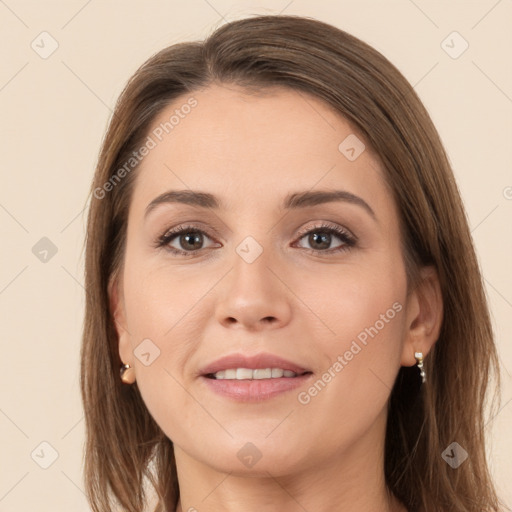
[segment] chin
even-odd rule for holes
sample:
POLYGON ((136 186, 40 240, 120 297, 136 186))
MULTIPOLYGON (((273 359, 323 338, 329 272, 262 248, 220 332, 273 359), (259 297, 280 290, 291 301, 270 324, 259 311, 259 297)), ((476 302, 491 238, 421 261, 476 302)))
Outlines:
POLYGON ((261 459, 251 462, 242 462, 237 457, 233 458, 224 456, 219 459, 209 463, 205 461, 211 467, 217 471, 231 474, 231 476, 248 477, 264 477, 268 478, 269 476, 278 477, 294 473, 298 466, 298 464, 292 461, 286 460, 287 455, 285 449, 283 452, 278 454, 274 453, 271 457, 262 455, 261 459))
POLYGON ((266 439, 262 436, 251 436, 247 433, 242 439, 238 438, 232 439, 225 445, 218 444, 214 453, 201 452, 201 461, 218 471, 234 475, 258 477, 281 476, 293 473, 303 467, 307 455, 298 450, 304 449, 304 444, 296 446, 292 443, 286 443, 284 438, 266 439))

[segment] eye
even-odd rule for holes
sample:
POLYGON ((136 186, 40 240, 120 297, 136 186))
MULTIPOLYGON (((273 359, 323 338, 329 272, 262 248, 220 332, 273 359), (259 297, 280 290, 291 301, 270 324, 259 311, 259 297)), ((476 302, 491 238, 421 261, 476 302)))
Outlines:
POLYGON ((173 229, 164 233, 157 241, 157 247, 166 247, 171 252, 175 254, 186 255, 192 255, 193 253, 203 249, 204 238, 211 239, 204 231, 193 226, 181 225, 173 229), (173 243, 178 245, 179 247, 172 246, 173 243))
MULTIPOLYGON (((325 223, 301 232, 298 240, 300 241, 307 236, 306 242, 312 245, 310 249, 300 246, 315 254, 329 254, 348 250, 356 245, 357 239, 347 231, 339 226, 326 224, 325 223), (329 248, 333 240, 333 236, 343 243, 333 248, 329 248)), ((191 256, 205 248, 204 239, 213 239, 203 230, 191 225, 180 225, 166 232, 158 238, 155 245, 157 248, 164 247, 172 253, 178 255, 191 256)), ((217 247, 222 246, 218 243, 217 247)))
POLYGON ((334 225, 322 224, 322 225, 314 227, 302 233, 298 240, 300 241, 307 236, 306 241, 313 247, 309 250, 315 254, 321 254, 338 252, 348 250, 356 245, 357 239, 346 230, 338 226, 334 225), (333 236, 342 241, 342 244, 334 248, 328 249, 332 242, 333 236))

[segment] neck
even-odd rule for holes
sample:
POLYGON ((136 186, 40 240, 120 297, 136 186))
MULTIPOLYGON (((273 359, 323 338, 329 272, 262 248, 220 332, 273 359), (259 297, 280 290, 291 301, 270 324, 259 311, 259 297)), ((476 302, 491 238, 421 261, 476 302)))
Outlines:
POLYGON ((249 484, 227 474, 222 477, 216 484, 220 487, 224 487, 223 491, 212 486, 209 495, 194 493, 194 498, 190 499, 187 494, 181 496, 176 508, 176 512, 199 512, 206 509, 210 512, 224 511, 229 512, 243 510, 249 512, 274 512, 278 510, 285 512, 302 512, 312 510, 320 512, 376 512, 407 512, 406 508, 386 489, 374 490, 370 492, 356 494, 345 486, 341 489, 328 489, 324 491, 327 486, 319 485, 302 492, 297 489, 302 483, 296 480, 295 485, 285 485, 283 479, 273 478, 266 479, 258 478, 249 484))
MULTIPOLYGON (((319 512, 335 511, 352 512, 406 512, 405 508, 386 488, 384 474, 384 437, 376 447, 375 432, 369 432, 356 442, 331 455, 327 460, 323 458, 307 464, 303 462, 300 470, 279 473, 279 468, 263 468, 248 475, 232 472, 222 472, 191 457, 175 444, 175 451, 180 491, 180 500, 175 512, 191 512, 205 510, 212 512, 231 512, 243 510, 247 512, 273 512, 277 510, 285 512, 303 512, 310 509, 319 512)), ((385 421, 385 415, 376 424, 385 421)))

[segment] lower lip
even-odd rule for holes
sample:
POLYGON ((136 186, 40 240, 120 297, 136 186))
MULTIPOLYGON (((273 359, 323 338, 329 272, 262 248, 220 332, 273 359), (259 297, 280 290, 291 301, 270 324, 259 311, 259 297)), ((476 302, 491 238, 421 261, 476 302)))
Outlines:
POLYGON ((213 379, 203 376, 201 378, 211 390, 220 395, 242 402, 254 402, 263 401, 299 387, 312 377, 312 374, 306 374, 296 377, 286 377, 267 379, 238 380, 232 379, 213 379))

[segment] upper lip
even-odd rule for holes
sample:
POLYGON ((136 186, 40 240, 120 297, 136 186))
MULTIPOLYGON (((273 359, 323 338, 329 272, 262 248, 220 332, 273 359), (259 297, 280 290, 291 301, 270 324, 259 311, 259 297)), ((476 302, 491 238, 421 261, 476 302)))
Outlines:
POLYGON ((200 370, 200 375, 206 375, 213 374, 219 371, 228 369, 243 368, 251 369, 278 368, 292 371, 298 374, 309 372, 309 370, 299 365, 270 353, 261 353, 253 355, 247 355, 236 353, 222 357, 207 365, 200 370))

